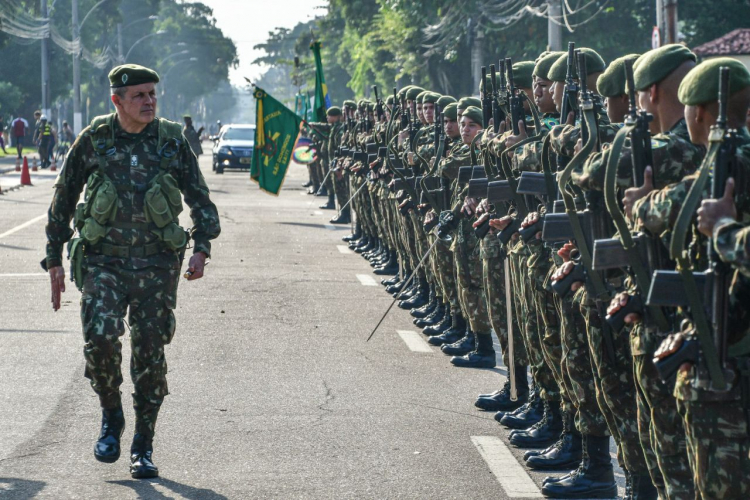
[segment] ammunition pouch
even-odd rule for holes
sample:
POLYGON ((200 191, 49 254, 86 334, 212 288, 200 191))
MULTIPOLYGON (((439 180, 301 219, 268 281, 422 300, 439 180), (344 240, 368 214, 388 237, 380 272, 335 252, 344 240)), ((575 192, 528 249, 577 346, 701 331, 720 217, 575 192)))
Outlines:
POLYGON ((72 238, 68 243, 68 255, 71 265, 70 273, 73 281, 79 290, 83 290, 84 279, 85 275, 84 274, 83 262, 84 256, 84 238, 72 238))
POLYGON ((83 239, 85 239, 88 244, 95 245, 99 243, 106 235, 107 231, 106 227, 98 222, 95 218, 91 217, 86 219, 80 232, 83 239))

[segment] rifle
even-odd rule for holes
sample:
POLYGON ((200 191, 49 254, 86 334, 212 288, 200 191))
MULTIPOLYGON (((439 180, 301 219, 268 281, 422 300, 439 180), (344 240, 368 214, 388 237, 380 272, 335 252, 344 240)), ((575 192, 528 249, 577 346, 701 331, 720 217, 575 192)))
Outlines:
POLYGON ((496 85, 497 79, 495 64, 490 65, 491 81, 491 96, 492 102, 491 107, 493 122, 493 130, 494 134, 498 134, 500 122, 504 120, 504 113, 501 108, 500 101, 500 92, 496 85))
POLYGON ((706 294, 701 296, 685 244, 685 238, 691 225, 692 218, 699 204, 707 182, 711 177, 711 194, 714 199, 722 198, 727 179, 739 170, 736 161, 736 153, 739 142, 738 130, 727 128, 727 102, 729 95, 729 84, 730 68, 721 66, 719 86, 719 116, 709 135, 709 150, 701 166, 699 176, 692 185, 675 223, 670 244, 670 257, 677 261, 677 269, 682 278, 687 296, 695 334, 700 345, 702 363, 698 364, 699 382, 707 390, 724 391, 727 387, 727 378, 733 375, 726 370, 729 301, 728 296, 732 272, 730 266, 722 262, 714 248, 712 238, 709 238, 707 246, 708 266, 706 273, 707 287, 706 294), (706 371, 710 380, 705 380, 706 371))
POLYGON ((383 117, 384 113, 383 105, 383 101, 379 98, 378 94, 378 90, 376 85, 372 85, 372 89, 374 93, 376 101, 376 114, 378 121, 381 121, 383 117))
POLYGON ((487 68, 484 66, 481 67, 481 79, 483 91, 482 90, 481 101, 483 120, 483 128, 486 129, 489 127, 489 122, 492 115, 492 99, 491 94, 488 88, 487 79, 487 68))
POLYGON ((509 92, 508 101, 510 110, 511 124, 513 135, 518 135, 520 131, 518 126, 518 122, 525 119, 525 114, 523 106, 523 101, 518 90, 515 86, 512 64, 511 58, 506 58, 506 67, 508 80, 509 92))
MULTIPOLYGON (((575 42, 568 42, 567 69, 564 88, 564 93, 562 102, 560 119, 561 123, 565 123, 570 112, 572 111, 576 113, 576 119, 578 115, 577 107, 579 88, 574 79, 575 42)), ((571 159, 558 154, 557 160, 558 170, 564 169, 567 164, 571 159)))

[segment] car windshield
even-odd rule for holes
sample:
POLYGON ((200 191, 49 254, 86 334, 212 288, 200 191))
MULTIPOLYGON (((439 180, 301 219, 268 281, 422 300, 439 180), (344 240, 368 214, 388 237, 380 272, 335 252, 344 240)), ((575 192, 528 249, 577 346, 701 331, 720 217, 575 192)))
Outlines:
POLYGON ((225 132, 222 138, 225 140, 233 140, 252 141, 254 140, 255 130, 254 128, 228 128, 225 132))

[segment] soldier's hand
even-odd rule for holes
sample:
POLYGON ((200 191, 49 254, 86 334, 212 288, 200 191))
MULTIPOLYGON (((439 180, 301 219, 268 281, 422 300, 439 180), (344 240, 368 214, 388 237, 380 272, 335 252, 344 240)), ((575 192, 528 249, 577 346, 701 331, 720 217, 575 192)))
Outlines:
POLYGON ((486 213, 485 213, 472 224, 472 228, 476 228, 483 224, 490 216, 490 214, 486 213))
POLYGON ((489 223, 491 228, 496 230, 501 231, 507 227, 513 220, 511 216, 503 216, 505 217, 490 220, 489 223))
POLYGON ((624 194, 623 203, 626 215, 631 219, 633 206, 637 201, 644 197, 653 190, 653 172, 650 166, 644 170, 644 182, 642 186, 627 189, 624 194))
MULTIPOLYGON (((538 212, 530 212, 521 223, 521 228, 529 227, 537 223, 540 217, 538 212)), ((535 233, 535 239, 541 239, 542 235, 541 229, 535 233)))
POLYGON ((415 161, 414 153, 412 152, 408 152, 407 156, 407 160, 408 164, 413 166, 416 162, 415 161))
MULTIPOLYGON (((607 315, 612 315, 616 313, 627 305, 630 297, 627 292, 620 292, 611 300, 610 304, 607 309, 607 315)), ((641 316, 637 313, 631 313, 627 314, 624 320, 626 324, 633 324, 641 321, 641 316)))
MULTIPOLYGON (((551 279, 554 282, 560 281, 566 277, 572 272, 575 267, 576 263, 572 261, 567 261, 554 272, 551 279)), ((576 281, 571 285, 570 289, 574 292, 581 288, 584 283, 580 281, 576 281)))
POLYGON ((465 214, 470 216, 471 215, 475 212, 477 206, 477 202, 475 198, 466 197, 463 205, 462 210, 465 214))
POLYGON ((506 148, 509 148, 528 137, 525 125, 524 120, 519 120, 518 124, 519 134, 517 135, 512 135, 506 138, 505 144, 506 148))
POLYGON ((204 271, 207 257, 205 253, 201 252, 196 252, 191 256, 186 274, 186 278, 191 281, 199 279, 204 276, 204 271))
POLYGON ((575 124, 575 113, 574 111, 570 111, 568 114, 567 119, 566 117, 565 125, 571 125, 571 126, 575 124))
POLYGON ((697 210, 698 218, 698 230, 707 237, 712 237, 714 228, 718 221, 724 218, 737 219, 737 210, 733 199, 735 183, 733 178, 728 178, 726 184, 725 191, 723 197, 719 199, 706 199, 702 201, 701 207, 697 210))
POLYGON ((486 198, 484 198, 479 202, 478 212, 489 212, 490 210, 490 205, 486 198))
POLYGON ((582 139, 578 139, 574 148, 574 153, 577 155, 579 153, 583 146, 582 139))
POLYGON ((576 250, 576 245, 571 242, 569 242, 564 244, 562 248, 557 252, 559 256, 563 259, 563 262, 569 262, 571 258, 570 256, 572 251, 576 250))
POLYGON ((65 272, 63 266, 56 266, 49 269, 49 274, 51 282, 51 300, 54 312, 60 309, 61 299, 61 293, 65 292, 65 272))

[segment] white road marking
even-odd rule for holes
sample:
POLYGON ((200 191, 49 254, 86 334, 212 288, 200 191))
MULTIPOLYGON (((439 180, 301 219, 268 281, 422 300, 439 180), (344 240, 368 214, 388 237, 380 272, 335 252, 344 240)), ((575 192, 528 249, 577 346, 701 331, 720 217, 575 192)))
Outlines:
POLYGON ((299 194, 303 196, 307 194, 307 192, 305 191, 301 191, 299 194))
POLYGON ((315 212, 314 210, 314 215, 323 215, 323 212, 318 210, 316 210, 315 212))
POLYGON ((47 214, 45 213, 9 230, 1 234, 0 235, 0 239, 10 235, 31 225, 47 217, 47 214))
POLYGON ((367 286, 377 286, 376 282, 371 276, 363 274, 357 274, 356 276, 362 285, 367 286))
POLYGON ((353 253, 349 247, 345 245, 337 245, 337 248, 340 253, 345 254, 351 254, 353 253))
POLYGON ((336 230, 336 227, 334 225, 330 224, 324 224, 324 227, 329 230, 336 230))
POLYGON ((410 350, 414 352, 420 352, 429 353, 434 352, 430 346, 418 333, 414 331, 402 330, 397 330, 398 334, 410 350))
POLYGON ((541 498, 542 494, 537 486, 500 438, 495 436, 471 436, 471 440, 504 490, 507 496, 511 498, 541 498))

